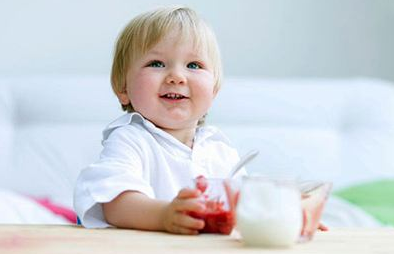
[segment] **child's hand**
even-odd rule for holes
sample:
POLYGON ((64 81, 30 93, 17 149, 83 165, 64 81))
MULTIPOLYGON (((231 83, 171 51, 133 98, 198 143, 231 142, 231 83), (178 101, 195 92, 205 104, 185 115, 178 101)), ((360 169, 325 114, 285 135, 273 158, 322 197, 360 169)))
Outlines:
POLYGON ((167 205, 164 212, 163 225, 165 230, 172 233, 193 235, 198 234, 198 230, 204 228, 204 220, 194 218, 187 214, 190 212, 194 212, 199 213, 203 212, 205 208, 203 204, 199 202, 197 198, 202 194, 199 190, 193 189, 184 188, 178 193, 177 197, 173 199, 171 203, 167 205))
POLYGON ((310 211, 308 214, 308 211, 304 208, 302 209, 303 217, 303 223, 301 232, 301 236, 303 236, 307 238, 307 239, 311 239, 313 236, 316 230, 324 231, 328 231, 329 229, 328 227, 318 221, 317 220, 317 219, 310 215, 310 211), (308 215, 309 213, 309 217, 308 215))
POLYGON ((321 223, 319 223, 318 230, 323 231, 327 231, 330 229, 328 227, 321 223))

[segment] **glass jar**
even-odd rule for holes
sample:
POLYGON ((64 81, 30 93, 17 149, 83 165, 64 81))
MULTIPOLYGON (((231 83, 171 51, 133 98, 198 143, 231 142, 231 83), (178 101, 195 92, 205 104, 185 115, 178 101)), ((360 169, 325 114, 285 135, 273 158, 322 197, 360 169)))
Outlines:
POLYGON ((237 209, 237 229, 241 235, 245 244, 251 246, 276 247, 287 247, 296 243, 299 238, 302 227, 303 220, 301 202, 301 194, 296 182, 290 179, 282 178, 276 179, 257 176, 248 176, 243 178, 237 209))

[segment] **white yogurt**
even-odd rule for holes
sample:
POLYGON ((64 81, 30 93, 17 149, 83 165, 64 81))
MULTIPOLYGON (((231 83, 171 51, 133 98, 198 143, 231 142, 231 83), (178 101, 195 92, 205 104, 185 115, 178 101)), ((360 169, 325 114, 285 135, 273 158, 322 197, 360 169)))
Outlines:
POLYGON ((252 177, 244 180, 241 190, 239 202, 237 208, 237 228, 241 235, 246 245, 254 246, 275 247, 288 247, 295 243, 299 237, 302 225, 301 195, 297 188, 287 182, 276 181, 252 177))

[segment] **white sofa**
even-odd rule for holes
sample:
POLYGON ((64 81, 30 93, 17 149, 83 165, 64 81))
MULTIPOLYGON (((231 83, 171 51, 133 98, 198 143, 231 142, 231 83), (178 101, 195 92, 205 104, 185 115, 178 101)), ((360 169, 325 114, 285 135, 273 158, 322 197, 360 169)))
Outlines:
MULTIPOLYGON (((246 78, 227 78, 224 82, 223 86, 208 117, 208 123, 219 125, 239 149, 240 155, 253 148, 260 149, 260 155, 248 168, 248 172, 278 175, 289 175, 305 179, 320 179, 332 181, 337 188, 363 181, 394 176, 394 84, 380 80, 368 79, 346 79, 340 80, 316 79, 269 80, 246 78)), ((112 120, 123 113, 110 87, 108 76, 83 77, 53 76, 44 77, 0 78, 0 189, 40 197, 47 197, 59 204, 71 207, 73 186, 80 170, 97 158, 101 149, 101 131, 112 120)))

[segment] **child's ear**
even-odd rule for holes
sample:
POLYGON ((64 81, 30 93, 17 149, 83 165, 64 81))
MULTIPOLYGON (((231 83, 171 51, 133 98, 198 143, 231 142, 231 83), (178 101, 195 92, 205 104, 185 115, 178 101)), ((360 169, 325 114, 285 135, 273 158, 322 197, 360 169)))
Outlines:
POLYGON ((122 105, 126 105, 130 104, 130 100, 126 91, 125 91, 121 93, 117 93, 117 96, 119 101, 122 105))
POLYGON ((219 90, 219 88, 215 87, 214 86, 213 94, 213 98, 216 98, 217 94, 219 90))

